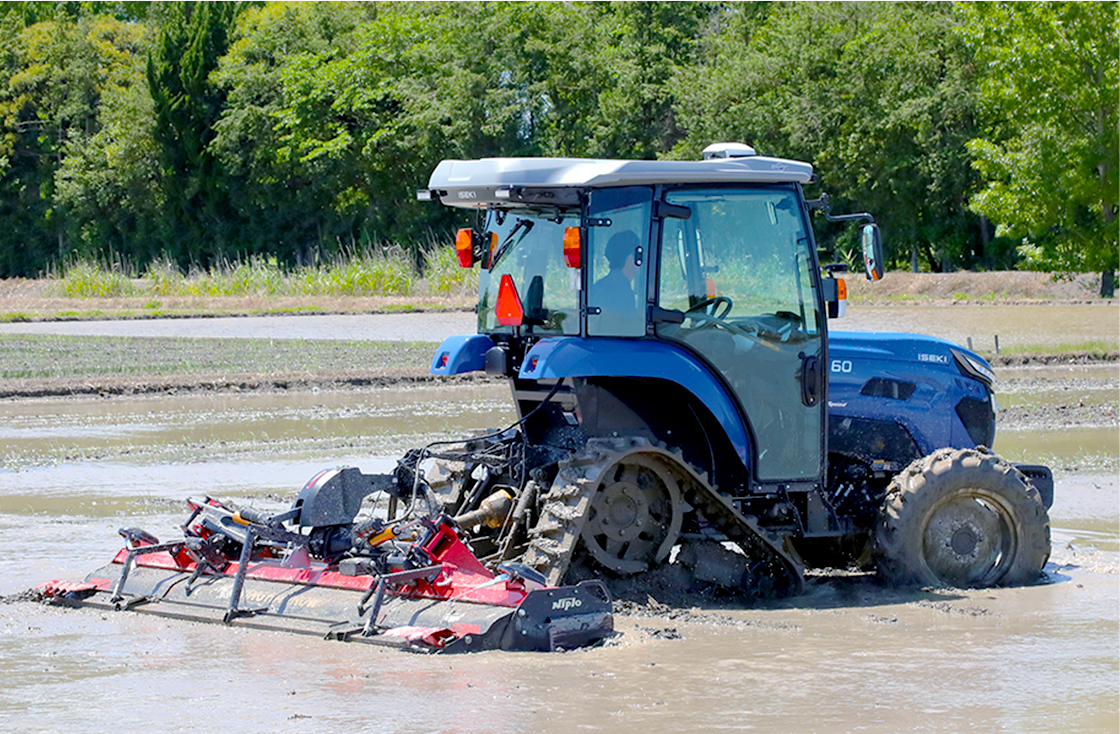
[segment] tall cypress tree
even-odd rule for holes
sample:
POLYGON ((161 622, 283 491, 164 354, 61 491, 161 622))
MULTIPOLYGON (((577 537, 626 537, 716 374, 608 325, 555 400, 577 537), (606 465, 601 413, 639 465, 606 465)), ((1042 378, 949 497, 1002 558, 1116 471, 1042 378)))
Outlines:
POLYGON ((172 227, 166 247, 169 253, 182 264, 193 262, 208 264, 225 253, 230 243, 231 218, 218 161, 208 147, 215 135, 214 126, 224 105, 225 91, 209 82, 209 76, 228 47, 228 33, 236 12, 235 3, 186 2, 170 5, 148 63, 147 76, 156 114, 155 137, 161 153, 168 220, 172 227))

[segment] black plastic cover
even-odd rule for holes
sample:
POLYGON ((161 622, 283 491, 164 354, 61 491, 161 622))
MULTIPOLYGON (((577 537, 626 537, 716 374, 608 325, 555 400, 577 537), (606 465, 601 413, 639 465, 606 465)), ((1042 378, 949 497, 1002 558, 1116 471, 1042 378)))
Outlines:
POLYGON ((1046 508, 1050 509, 1053 503, 1054 491, 1054 482, 1052 473, 1048 466, 1040 465, 1016 464, 1015 467, 1026 476, 1029 483, 1039 492, 1041 501, 1046 508))
POLYGON ((981 400, 974 398, 965 397, 960 400, 956 407, 956 412, 967 431, 970 438, 977 446, 981 445, 991 447, 995 436, 995 414, 990 399, 981 400))
POLYGON ((612 602, 609 592, 601 581, 584 581, 577 585, 536 590, 529 593, 510 620, 500 647, 506 650, 541 651, 571 650, 588 645, 610 636, 613 632, 612 602))
POLYGON ((322 472, 305 485, 293 506, 300 509, 298 524, 304 527, 318 527, 334 525, 347 525, 353 522, 365 497, 377 491, 386 491, 396 487, 396 479, 391 475, 365 475, 356 467, 345 467, 322 472))

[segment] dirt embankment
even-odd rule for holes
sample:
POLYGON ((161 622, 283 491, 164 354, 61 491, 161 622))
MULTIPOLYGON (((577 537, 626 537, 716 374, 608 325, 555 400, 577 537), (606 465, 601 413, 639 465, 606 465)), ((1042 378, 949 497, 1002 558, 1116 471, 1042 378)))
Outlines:
POLYGON ((860 274, 849 274, 846 279, 851 300, 864 303, 888 303, 903 304, 910 301, 941 303, 1076 303, 1115 304, 1117 299, 1100 299, 1099 294, 1100 274, 1088 273, 1061 276, 1039 272, 1012 271, 931 273, 913 273, 901 271, 891 271, 878 282, 869 282, 860 274))

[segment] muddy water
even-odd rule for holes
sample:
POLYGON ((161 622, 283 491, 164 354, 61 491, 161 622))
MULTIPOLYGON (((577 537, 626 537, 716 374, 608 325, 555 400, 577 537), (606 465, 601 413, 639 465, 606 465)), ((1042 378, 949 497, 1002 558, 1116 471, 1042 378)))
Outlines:
MULTIPOLYGON (((519 732, 733 730, 784 731, 1117 731, 1118 721, 1120 570, 1120 484, 1116 476, 1118 429, 1112 426, 1084 429, 1105 455, 1107 471, 1060 473, 1052 515, 1054 549, 1045 584, 1019 589, 893 593, 862 577, 815 577, 803 597, 767 606, 732 610, 713 608, 618 617, 619 636, 604 648, 557 655, 489 653, 457 658, 424 657, 285 635, 167 621, 123 613, 59 610, 25 602, 0 604, 0 728, 12 731, 196 731, 234 726, 243 731, 519 732)), ((434 387, 354 393, 0 404, 0 595, 12 595, 48 578, 79 579, 119 548, 118 526, 137 525, 169 537, 182 519, 182 498, 209 494, 277 509, 319 468, 342 463, 382 472, 402 450, 430 437, 501 424, 510 418, 507 388, 495 385, 464 390, 434 387)), ((1069 431, 1039 428, 1001 436, 1000 453, 1027 458, 1034 441, 1056 458, 1077 463, 1087 444, 1056 441, 1069 431)), ((1032 390, 1007 393, 1030 404, 1032 390)))

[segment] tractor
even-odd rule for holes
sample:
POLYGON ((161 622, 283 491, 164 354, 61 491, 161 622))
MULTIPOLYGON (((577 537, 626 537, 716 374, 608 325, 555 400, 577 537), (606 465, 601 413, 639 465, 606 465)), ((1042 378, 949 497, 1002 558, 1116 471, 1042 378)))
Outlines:
POLYGON ((429 371, 445 377, 479 371, 508 381, 518 418, 512 425, 410 450, 389 474, 364 474, 356 466, 327 469, 310 478, 287 511, 269 514, 208 498, 189 501, 182 536, 166 542, 138 528, 121 528, 126 547, 82 582, 50 581, 40 591, 56 603, 307 633, 431 652, 572 649, 612 635, 615 582, 655 587, 671 581, 686 593, 733 593, 749 598, 798 595, 811 568, 874 568, 887 583, 963 587, 1028 584, 1039 578, 1050 551, 1048 510, 1053 498, 1053 476, 1045 466, 1011 464, 992 454, 996 407, 991 366, 978 355, 944 340, 909 334, 831 332, 828 322, 846 311, 844 265, 820 265, 810 219, 815 211, 834 221, 859 223, 866 278, 883 277, 880 231, 869 214, 832 215, 826 196, 807 200, 802 188, 815 180, 810 164, 757 155, 748 145, 720 144, 698 161, 507 158, 443 161, 418 196, 474 211, 475 225, 459 230, 454 249, 462 267, 480 267, 477 333, 450 337, 438 347, 429 371))
POLYGON ((810 219, 818 211, 830 220, 858 224, 867 279, 883 277, 881 232, 870 214, 833 215, 826 195, 807 200, 803 187, 817 181, 811 164, 759 155, 748 145, 711 145, 697 161, 505 158, 442 161, 417 198, 473 211, 474 225, 457 231, 455 247, 460 266, 480 268, 477 333, 450 337, 438 348, 429 371, 437 376, 482 371, 508 380, 519 420, 511 427, 412 454, 416 464, 429 460, 423 487, 463 526, 476 553, 493 563, 515 560, 541 573, 552 584, 582 576, 635 577, 672 562, 688 570, 690 580, 759 595, 799 593, 806 568, 871 567, 888 583, 964 587, 1026 584, 1038 579, 1050 552, 1048 509, 1053 499, 1053 475, 1044 465, 1014 465, 992 454, 997 409, 991 367, 981 356, 945 340, 912 334, 840 332, 829 327, 846 309, 845 265, 820 263, 810 219))

